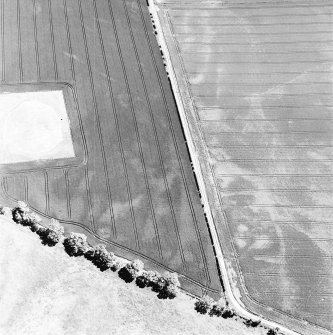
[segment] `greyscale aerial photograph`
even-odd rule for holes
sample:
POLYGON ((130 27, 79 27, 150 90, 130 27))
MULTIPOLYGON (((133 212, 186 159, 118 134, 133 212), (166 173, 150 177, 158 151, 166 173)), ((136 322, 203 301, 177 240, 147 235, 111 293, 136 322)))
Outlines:
POLYGON ((329 335, 333 332, 333 0, 0 0, 0 335, 329 335))

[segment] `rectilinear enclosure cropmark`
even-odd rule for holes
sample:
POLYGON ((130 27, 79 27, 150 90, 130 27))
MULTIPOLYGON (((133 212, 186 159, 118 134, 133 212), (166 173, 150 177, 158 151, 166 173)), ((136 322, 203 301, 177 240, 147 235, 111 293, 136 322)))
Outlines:
POLYGON ((25 92, 16 93, 8 92, 0 93, 0 164, 5 164, 34 161, 39 160, 45 160, 74 157, 75 156, 68 118, 65 105, 63 92, 60 89, 55 91, 25 92))

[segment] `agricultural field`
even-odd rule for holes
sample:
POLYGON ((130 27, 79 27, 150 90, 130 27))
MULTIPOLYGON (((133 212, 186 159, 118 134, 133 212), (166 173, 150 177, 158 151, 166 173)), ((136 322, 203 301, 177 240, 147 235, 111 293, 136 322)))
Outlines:
POLYGON ((192 293, 200 295, 205 292, 218 297, 222 289, 211 242, 179 117, 150 18, 145 0, 91 0, 87 1, 75 0, 0 0, 0 55, 1 153, 0 160, 1 204, 13 207, 17 200, 23 200, 44 218, 56 217, 68 230, 86 233, 92 244, 103 241, 117 254, 128 259, 141 258, 148 268, 179 272, 182 286, 192 293))
POLYGON ((302 0, 288 1, 232 0, 228 1, 156 0, 157 12, 164 36, 192 137, 195 143, 223 253, 229 270, 230 280, 236 281, 240 298, 247 308, 305 334, 327 334, 333 331, 333 279, 332 275, 333 173, 333 121, 332 114, 333 8, 330 2, 302 0))
POLYGON ((129 334, 138 335, 170 335, 199 335, 203 334, 218 335, 266 335, 268 331, 263 328, 248 328, 240 320, 219 318, 197 313, 194 309, 194 299, 182 292, 174 300, 162 300, 157 298, 155 293, 146 288, 141 289, 133 283, 129 284, 120 279, 116 273, 109 271, 102 272, 83 257, 69 257, 61 244, 51 248, 42 245, 40 239, 27 228, 16 224, 1 215, 0 220, 0 266, 2 270, 0 278, 1 291, 0 310, 0 333, 14 335, 89 335, 129 334))

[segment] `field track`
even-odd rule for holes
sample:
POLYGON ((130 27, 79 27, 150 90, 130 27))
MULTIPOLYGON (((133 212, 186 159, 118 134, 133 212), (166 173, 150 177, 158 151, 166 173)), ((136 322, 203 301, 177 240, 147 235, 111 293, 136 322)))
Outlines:
POLYGON ((194 153, 199 159, 213 218, 212 223, 216 227, 232 285, 236 284, 235 294, 249 310, 304 334, 329 334, 333 331, 332 320, 333 303, 332 290, 332 174, 332 105, 332 5, 327 1, 288 0, 284 1, 238 0, 223 1, 189 0, 154 0, 166 45, 179 96, 184 107, 184 117, 189 126, 188 131, 195 146, 194 153))
POLYGON ((177 110, 154 34, 145 0, 59 0, 0 0, 0 77, 2 90, 21 91, 25 89, 30 91, 62 89, 65 94, 76 158, 4 165, 0 166, 1 182, 1 202, 13 206, 16 200, 23 200, 44 217, 54 217, 60 220, 68 229, 86 233, 94 244, 100 241, 108 244, 115 253, 128 258, 140 257, 148 266, 161 270, 166 269, 181 273, 184 288, 197 295, 206 290, 215 295, 222 291, 210 239, 177 110))

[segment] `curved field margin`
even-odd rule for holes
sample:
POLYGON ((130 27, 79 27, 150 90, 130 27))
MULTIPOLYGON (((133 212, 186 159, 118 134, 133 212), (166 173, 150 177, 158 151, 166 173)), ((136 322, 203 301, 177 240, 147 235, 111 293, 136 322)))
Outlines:
MULTIPOLYGON (((86 233, 91 244, 100 241, 112 247, 118 255, 131 259, 138 258, 157 270, 167 270, 180 273, 182 287, 199 296, 207 292, 215 298, 221 295, 222 287, 210 238, 178 113, 153 30, 145 1, 141 0, 112 1, 108 0, 15 1, 0 0, 0 93, 13 92, 63 91, 68 116, 75 157, 36 155, 40 160, 0 165, 0 195, 2 203, 10 207, 18 200, 22 200, 41 216, 58 219, 68 230, 86 233)), ((29 133, 29 129, 22 134, 22 142, 29 133)), ((47 136, 43 131, 43 137, 47 142, 47 136)))
POLYGON ((220 257, 226 290, 245 314, 248 310, 303 334, 330 334, 332 327, 332 284, 331 221, 332 213, 331 182, 332 166, 331 162, 332 120, 330 113, 332 98, 330 71, 331 55, 327 52, 332 43, 325 35, 331 33, 331 5, 322 1, 315 4, 308 1, 278 2, 251 1, 247 3, 235 0, 223 4, 218 1, 164 0, 151 2, 155 23, 158 27, 158 37, 167 61, 167 66, 180 109, 187 137, 192 144, 190 149, 195 168, 203 174, 199 179, 207 212, 217 253, 220 257))

